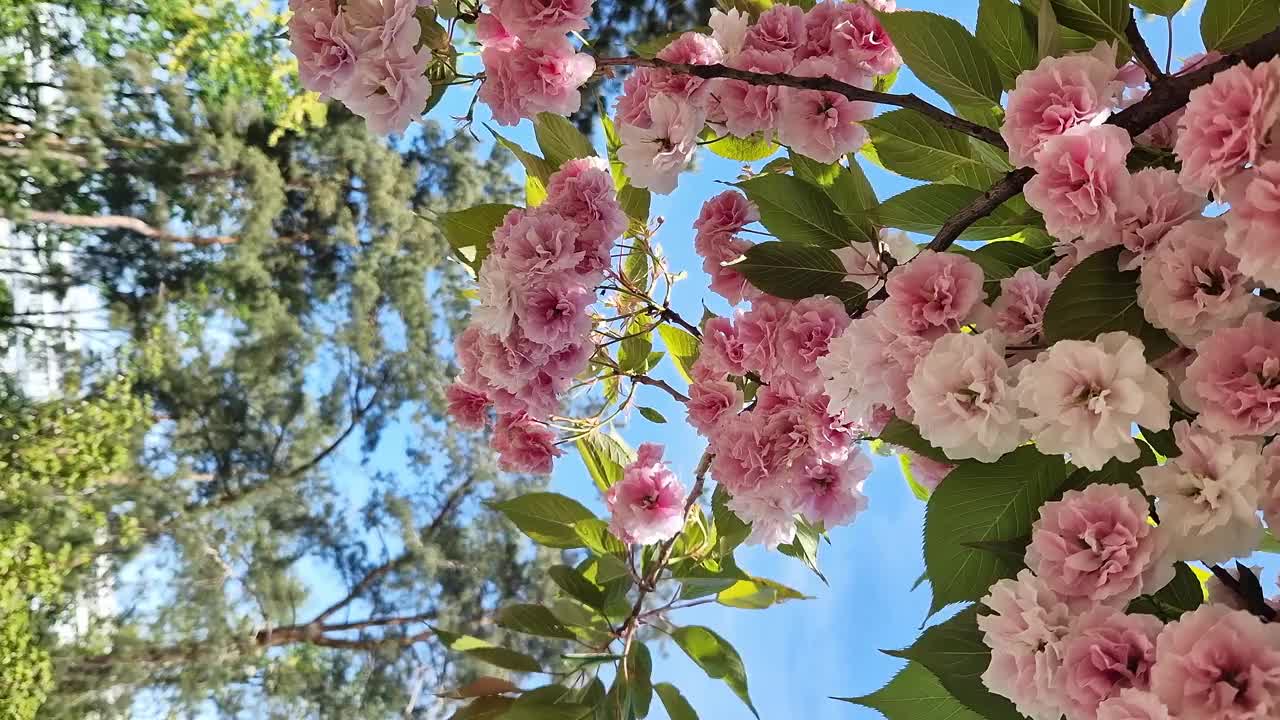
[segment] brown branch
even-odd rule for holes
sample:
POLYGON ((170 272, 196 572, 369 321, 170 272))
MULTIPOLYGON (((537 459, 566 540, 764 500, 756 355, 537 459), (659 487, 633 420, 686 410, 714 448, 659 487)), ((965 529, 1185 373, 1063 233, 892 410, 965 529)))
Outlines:
POLYGON ((634 56, 596 58, 597 67, 625 65, 657 68, 706 79, 733 79, 757 85, 773 85, 838 93, 851 100, 881 104, 914 110, 930 118, 941 125, 973 137, 1006 151, 1008 147, 998 132, 982 125, 963 119, 927 102, 914 94, 899 94, 879 92, 858 87, 826 76, 817 78, 792 76, 787 74, 750 72, 721 65, 697 65, 674 63, 659 59, 634 56))
MULTIPOLYGON (((1142 100, 1110 117, 1107 122, 1122 128, 1135 137, 1185 105, 1192 90, 1211 81, 1216 74, 1241 62, 1253 66, 1280 54, 1280 29, 1276 29, 1217 61, 1188 73, 1163 77, 1153 82, 1151 90, 1142 100)), ((929 250, 944 251, 973 223, 991 213, 1002 203, 1018 194, 1035 173, 1030 167, 1009 172, 969 206, 952 216, 943 226, 929 244, 929 250)))
POLYGON ((1149 80, 1153 82, 1164 77, 1164 73, 1152 54, 1137 25, 1135 18, 1131 15, 1129 22, 1125 29, 1125 37, 1133 51, 1135 58, 1144 69, 1149 80))
POLYGON ((201 246, 232 245, 238 242, 237 238, 229 236, 219 236, 203 237, 178 235, 155 227, 138 218, 128 216, 112 215, 92 216, 50 211, 30 210, 19 221, 42 223, 90 229, 126 230, 134 233, 165 242, 180 243, 201 246))
POLYGON ((659 388, 665 391, 673 398, 682 403, 688 403, 691 399, 674 388, 666 382, 660 379, 655 379, 643 374, 625 374, 624 376, 633 380, 634 382, 659 388))

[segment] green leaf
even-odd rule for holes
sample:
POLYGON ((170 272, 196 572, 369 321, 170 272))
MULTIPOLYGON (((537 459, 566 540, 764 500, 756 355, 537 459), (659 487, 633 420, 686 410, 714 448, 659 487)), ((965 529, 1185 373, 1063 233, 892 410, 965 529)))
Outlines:
POLYGON ((1207 49, 1230 52, 1258 38, 1276 28, 1280 21, 1280 4, 1274 0, 1207 0, 1201 19, 1201 35, 1207 49))
POLYGON ((618 190, 617 198, 624 212, 630 220, 628 232, 632 234, 643 234, 643 229, 647 224, 650 211, 651 195, 650 190, 638 188, 627 184, 618 190))
POLYGON ((626 551, 626 545, 609 531, 608 523, 598 518, 591 518, 575 522, 574 529, 581 541, 580 544, 599 555, 622 557, 626 551))
POLYGON ((1114 331, 1124 331, 1143 341, 1147 360, 1156 360, 1177 347, 1166 333, 1150 325, 1137 301, 1139 272, 1135 271, 1122 271, 1117 268, 1121 248, 1116 247, 1090 255, 1070 271, 1053 294, 1045 311, 1044 326, 1045 339, 1051 343, 1066 339, 1094 340, 1099 334, 1114 331))
POLYGON ((649 649, 643 642, 632 642, 629 655, 625 658, 627 678, 627 683, 632 703, 632 708, 638 717, 644 718, 649 712, 653 693, 653 689, 651 684, 652 660, 649 649))
POLYGON ((729 495, 722 485, 717 484, 712 496, 712 514, 722 556, 731 556, 733 549, 742 543, 750 535, 750 525, 739 518, 727 505, 729 495))
POLYGON ((770 241, 757 244, 747 250, 743 259, 732 266, 756 288, 775 297, 797 300, 817 295, 831 295, 844 299, 865 295, 865 288, 846 281, 847 272, 840 260, 832 251, 821 247, 786 242, 770 241))
POLYGON ((1128 45, 1125 35, 1125 28, 1130 18, 1130 8, 1127 0, 1052 0, 1052 7, 1058 23, 1092 38, 1105 41, 1116 40, 1122 47, 1128 45))
POLYGON ((683 328, 668 324, 662 324, 657 330, 667 349, 667 353, 681 375, 688 382, 693 382, 692 368, 699 355, 700 349, 700 342, 698 338, 683 328))
POLYGON ((500 226, 507 213, 517 206, 506 204, 490 203, 477 205, 466 209, 445 213, 441 217, 441 227, 446 238, 457 257, 476 272, 489 252, 489 244, 496 228, 500 226))
POLYGON ((558 168, 568 160, 595 156, 595 152, 589 139, 579 131, 577 127, 566 118, 557 114, 544 112, 538 114, 533 123, 536 140, 548 163, 554 168, 558 168))
POLYGON ((502 607, 497 614, 496 621, 499 626, 521 633, 544 637, 572 640, 576 637, 573 632, 562 624, 549 609, 542 605, 527 603, 518 603, 502 607))
POLYGON ((911 450, 922 456, 941 462, 948 463, 953 462, 943 451, 933 446, 922 437, 918 429, 912 424, 895 417, 884 428, 878 437, 882 441, 911 450))
POLYGON ((1004 89, 1008 90, 1014 87, 1016 77, 1022 72, 1034 68, 1038 63, 1036 39, 1029 28, 1020 9, 1009 0, 980 0, 977 20, 976 39, 988 51, 996 65, 1004 89))
POLYGON ((1138 472, 1142 468, 1156 466, 1157 459, 1152 449, 1146 442, 1136 441, 1141 454, 1137 460, 1124 462, 1116 458, 1110 459, 1100 470, 1093 472, 1083 468, 1072 473, 1062 491, 1082 489, 1092 484, 1124 485, 1138 490, 1142 490, 1142 482, 1138 472))
POLYGON ((717 594, 717 600, 720 604, 741 609, 764 609, 791 600, 812 599, 798 591, 772 580, 754 577, 749 579, 739 580, 717 594))
POLYGON ((997 66, 978 41, 956 20, 932 13, 900 10, 892 13, 878 12, 878 17, 908 66, 921 81, 955 105, 999 105, 1002 87, 997 66))
POLYGON ((1043 248, 1009 240, 989 242, 975 251, 958 250, 983 268, 985 279, 984 283, 988 301, 994 301, 1001 291, 1000 281, 1011 277, 1021 268, 1030 267, 1042 275, 1052 264, 1056 258, 1051 248, 1043 248))
POLYGON ((1044 456, 1033 446, 1023 446, 992 464, 966 462, 958 465, 932 495, 926 509, 924 548, 925 565, 933 588, 931 615, 950 603, 975 600, 985 595, 994 581, 1015 574, 1018 567, 994 554, 968 547, 963 543, 1012 540, 1028 536, 1041 504, 1053 495, 1066 479, 1066 466, 1061 456, 1044 456))
MULTIPOLYGON (((983 192, 963 185, 939 183, 917 186, 884 201, 873 213, 879 225, 934 235, 948 219, 972 203, 983 192)), ((1024 210, 1011 200, 1000 206, 987 216, 975 222, 960 235, 961 240, 991 240, 1016 234, 1028 226, 1036 226, 1041 222, 1037 213, 1024 210)))
POLYGON ((968 709, 948 693, 936 676, 917 663, 909 664, 901 671, 883 688, 866 696, 835 699, 868 707, 880 712, 889 720, 984 720, 983 716, 968 709))
POLYGON ((603 589, 588 579, 580 572, 574 568, 564 565, 556 565, 548 569, 548 573, 552 580, 568 595, 588 606, 597 609, 603 609, 605 598, 603 589))
POLYGON ((640 406, 638 409, 640 415, 651 422, 658 424, 664 424, 668 421, 660 412, 653 408, 645 406, 640 406))
POLYGON ((676 687, 668 682, 654 684, 654 690, 661 700, 670 720, 699 720, 697 713, 676 687))
POLYGON ((615 434, 594 430, 576 441, 577 446, 590 473, 598 488, 603 492, 621 479, 623 468, 634 460, 634 454, 630 447, 615 434))
POLYGON ((1190 0, 1131 0, 1133 5, 1147 13, 1171 18, 1179 12, 1182 8, 1188 4, 1190 0))
POLYGON ((732 645, 710 629, 699 626, 680 627, 672 633, 672 637, 680 648, 713 679, 721 679, 746 705, 755 717, 759 719, 759 715, 750 699, 745 670, 740 657, 732 645))
POLYGON ((797 153, 791 153, 790 158, 795 176, 816 186, 825 194, 854 231, 853 240, 860 242, 870 242, 879 236, 868 211, 878 204, 874 189, 852 155, 847 167, 839 163, 822 164, 797 153))
POLYGON ((975 166, 988 173, 992 172, 972 157, 968 136, 940 125, 914 110, 902 109, 882 114, 862 123, 868 130, 878 158, 886 168, 900 175, 914 179, 937 181, 946 180, 956 173, 960 165, 975 166))
MULTIPOLYGON (((494 135, 496 141, 505 148, 513 153, 524 169, 528 178, 534 179, 539 182, 545 196, 545 185, 550 176, 558 166, 541 157, 527 151, 517 143, 513 142, 490 127, 486 125, 487 129, 494 135)), ((538 203, 529 203, 533 206, 538 203)))
POLYGON ((508 648, 498 647, 484 640, 467 635, 459 634, 432 627, 438 639, 447 649, 464 654, 479 661, 505 669, 520 672, 542 672, 541 665, 536 659, 508 648))
MULTIPOLYGON (((743 162, 752 162, 764 159, 776 153, 780 146, 776 143, 757 134, 746 138, 741 138, 730 135, 721 137, 703 146, 714 154, 727 159, 743 162)), ((706 141, 718 137, 711 131, 707 130, 702 133, 702 140, 706 141)))
POLYGON ((618 365, 623 372, 643 372, 647 369, 646 365, 652 348, 651 331, 644 330, 652 325, 651 320, 645 315, 637 315, 628 323, 624 332, 625 338, 619 342, 618 357, 618 365))
POLYGON ((574 523, 595 516, 592 512, 578 502, 560 494, 548 492, 533 492, 491 505, 500 511, 523 532, 538 543, 550 547, 570 548, 582 546, 574 529, 574 523))
POLYGON ((807 522, 802 519, 797 521, 795 537, 790 543, 778 546, 777 550, 785 555, 798 559, 807 567, 826 585, 827 580, 819 568, 818 561, 819 534, 818 530, 807 522))
POLYGON ((1177 562, 1175 566, 1175 577, 1156 593, 1141 596, 1132 601, 1126 610, 1131 613, 1144 613, 1154 615, 1167 621, 1176 620, 1182 613, 1196 609, 1206 601, 1204 590, 1200 580, 1192 569, 1185 562, 1177 562))
POLYGON ((933 674, 949 694, 966 707, 978 711, 988 720, 1020 720, 1021 716, 1007 699, 993 694, 983 684, 981 677, 991 662, 991 649, 983 642, 983 634, 977 625, 978 607, 974 605, 963 610, 944 622, 929 628, 908 648, 887 654, 917 663, 933 674))
POLYGON ((781 241, 834 248, 846 247, 850 241, 860 236, 848 219, 842 216, 830 198, 816 186, 794 176, 775 174, 756 176, 737 184, 758 207, 763 225, 781 241))

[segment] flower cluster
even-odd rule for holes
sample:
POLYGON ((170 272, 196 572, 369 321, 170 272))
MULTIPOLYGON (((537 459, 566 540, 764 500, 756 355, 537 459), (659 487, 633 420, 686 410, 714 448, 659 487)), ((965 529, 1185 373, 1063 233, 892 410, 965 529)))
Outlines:
POLYGON ((422 46, 422 26, 417 16, 419 0, 290 0, 289 6, 293 14, 288 24, 291 48, 298 61, 300 81, 305 88, 343 102, 351 111, 365 118, 370 129, 381 134, 404 131, 412 120, 423 112, 433 88, 426 75, 432 56, 431 50, 422 46))
POLYGON ((1126 720, 1250 718, 1272 717, 1280 708, 1280 629, 1239 608, 1217 603, 1204 605, 1167 624, 1155 616, 1124 611, 1129 600, 1163 586, 1172 576, 1168 546, 1172 535, 1163 523, 1156 529, 1147 522, 1148 504, 1141 492, 1119 486, 1093 485, 1043 505, 1025 557, 1028 568, 1012 579, 999 580, 981 601, 991 612, 977 619, 993 658, 982 678, 988 689, 1013 701, 1019 712, 1036 720, 1126 720))
POLYGON ((646 443, 638 447, 636 460, 624 468, 623 478, 609 489, 605 497, 611 516, 610 531, 625 543, 649 544, 671 539, 683 528, 686 496, 683 486, 662 459, 664 449, 661 445, 646 443))
POLYGON ((505 470, 549 473, 553 457, 561 454, 554 444, 555 434, 542 422, 559 407, 561 396, 586 365, 593 352, 591 307, 597 286, 610 266, 610 250, 628 222, 615 196, 614 186, 606 161, 590 158, 571 160, 549 178, 546 200, 535 209, 512 209, 495 232, 479 273, 479 302, 470 325, 456 341, 461 377, 447 390, 451 415, 465 427, 484 427, 491 404, 499 413, 493 442, 505 470))
MULTIPOLYGON (((617 107, 617 122, 622 145, 619 156, 633 185, 669 194, 697 146, 699 133, 707 126, 716 134, 744 138, 756 136, 779 142, 819 162, 830 163, 864 145, 868 135, 858 122, 869 118, 873 107, 836 92, 757 84, 722 78, 706 80, 659 67, 638 69, 626 79, 617 107)), ((777 5, 762 13, 753 24, 743 12, 712 10, 710 36, 686 32, 658 53, 657 58, 670 63, 694 65, 723 65, 734 69, 759 73, 785 73, 796 77, 829 78, 869 90, 878 76, 894 72, 902 61, 871 8, 885 9, 886 3, 822 1, 807 11, 791 5, 777 5)))

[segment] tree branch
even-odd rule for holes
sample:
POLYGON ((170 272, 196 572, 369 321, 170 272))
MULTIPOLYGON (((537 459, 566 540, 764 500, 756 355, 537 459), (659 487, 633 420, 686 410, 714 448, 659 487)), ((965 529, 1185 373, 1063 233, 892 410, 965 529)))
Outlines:
POLYGON ((677 390, 670 385, 664 380, 652 378, 643 374, 625 374, 625 376, 638 383, 651 386, 656 387, 665 391, 673 398, 682 403, 688 403, 690 398, 677 390))
POLYGON ((1135 57, 1145 71, 1149 80, 1153 82, 1165 76, 1152 54, 1136 23, 1136 19, 1132 15, 1125 29, 1126 39, 1133 50, 1135 57))
MULTIPOLYGON (((1211 81, 1216 74, 1241 62, 1252 66, 1280 54, 1280 29, 1277 29, 1217 61, 1184 74, 1165 76, 1153 82, 1151 90, 1143 99, 1109 118, 1108 123, 1123 128, 1135 137, 1185 105, 1192 90, 1211 81)), ((1021 168, 1007 174, 970 205, 952 216, 929 244, 929 250, 944 251, 973 223, 991 213, 1002 203, 1018 194, 1035 173, 1031 168, 1021 168)))
POLYGON ((1003 150, 1008 147, 998 132, 982 125, 963 119, 927 102, 913 94, 894 94, 869 90, 824 76, 819 78, 801 77, 777 73, 760 73, 740 70, 722 65, 697 65, 674 63, 655 58, 625 56, 595 59, 598 67, 625 65, 656 68, 706 79, 733 79, 756 85, 771 85, 838 93, 851 100, 874 103, 910 109, 925 115, 944 127, 966 134, 1003 150))
POLYGON ((231 245, 238 242, 238 238, 227 236, 202 237, 178 235, 155 227, 138 218, 128 216, 112 215, 92 216, 72 214, 54 211, 28 210, 25 218, 20 218, 17 222, 34 222, 90 229, 105 229, 124 230, 165 242, 180 243, 201 246, 231 245))

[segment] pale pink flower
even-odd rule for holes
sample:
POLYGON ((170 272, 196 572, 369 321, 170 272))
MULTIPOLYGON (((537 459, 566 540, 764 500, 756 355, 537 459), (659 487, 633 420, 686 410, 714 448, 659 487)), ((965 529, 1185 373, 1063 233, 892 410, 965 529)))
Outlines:
POLYGON ((1034 362, 1022 367, 1018 378, 1019 402, 1032 416, 1024 422, 1042 451, 1051 454, 1069 454, 1072 463, 1096 471, 1113 457, 1125 462, 1136 460, 1140 453, 1130 431, 1134 422, 1153 431, 1169 427, 1170 404, 1167 380, 1144 360, 1142 342, 1124 332, 1100 334, 1095 341, 1061 340, 1039 355, 1034 362))
POLYGON ((1238 270, 1238 260, 1224 247, 1223 239, 1226 223, 1219 218, 1203 218, 1186 222, 1170 231, 1160 245, 1148 258, 1142 268, 1137 300, 1150 324, 1167 330, 1183 345, 1193 347, 1218 328, 1237 326, 1247 314, 1261 309, 1265 303, 1253 293, 1254 285, 1238 270))
POLYGON ((1260 507, 1267 525, 1273 534, 1280 534, 1280 442, 1272 441, 1266 445, 1262 453, 1263 457, 1261 469, 1263 495, 1260 507))
POLYGON ((656 57, 665 61, 680 64, 707 65, 720 64, 724 59, 724 50, 714 38, 704 34, 695 32, 685 32, 657 53, 656 57))
MULTIPOLYGON (((783 89, 777 86, 752 84, 737 80, 716 80, 713 84, 712 94, 717 98, 719 111, 723 114, 725 128, 734 136, 747 137, 759 131, 771 138, 781 120, 783 89)), ((731 66, 737 69, 763 73, 781 73, 789 71, 792 64, 790 56, 782 52, 768 52, 757 50, 745 50, 732 59, 731 66)))
POLYGON ((1098 248, 1119 245, 1123 245, 1120 266, 1124 271, 1140 268, 1148 255, 1156 249, 1169 231, 1179 225, 1200 215, 1205 206, 1205 197, 1182 188, 1176 172, 1165 168, 1144 168, 1129 177, 1130 192, 1125 193, 1124 200, 1119 206, 1115 225, 1101 228, 1090 234, 1090 244, 1098 248))
MULTIPOLYGON (((852 101, 840 93, 790 88, 783 88, 781 121, 778 127, 779 141, 793 150, 822 163, 830 164, 847 154, 856 151, 866 142, 868 135, 859 122, 872 116, 874 107, 869 103, 852 101)), ((801 62, 791 69, 790 74, 802 77, 836 76, 836 63, 828 58, 814 57, 801 62)))
POLYGON ((744 48, 768 52, 782 52, 794 59, 796 54, 805 45, 807 38, 805 23, 805 13, 800 7, 788 5, 774 5, 760 15, 747 31, 744 42, 744 48))
POLYGON ((517 314, 521 329, 529 339, 545 346, 550 350, 557 350, 585 336, 590 330, 592 319, 587 310, 594 300, 593 291, 571 276, 557 275, 534 278, 522 278, 517 314))
POLYGON ((795 516, 797 512, 795 492, 786 484, 779 483, 755 491, 733 495, 727 503, 729 509, 751 525, 751 532, 747 539, 748 544, 759 544, 770 550, 792 541, 795 536, 795 516))
MULTIPOLYGON (((1179 133, 1178 126, 1185 112, 1185 105, 1163 118, 1137 137, 1137 144, 1154 146, 1163 149, 1173 150, 1179 133)), ((1175 75, 1183 75, 1219 60, 1224 56, 1215 50, 1205 53, 1196 53, 1187 58, 1175 75)), ((1134 90, 1127 98, 1126 107, 1143 99, 1147 94, 1147 90, 1134 90)))
POLYGON ((1198 356, 1189 366, 1182 387, 1182 399, 1192 410, 1200 413, 1198 420, 1205 428, 1228 435, 1270 435, 1280 430, 1280 324, 1256 313, 1246 318, 1241 327, 1220 329, 1197 346, 1198 356))
POLYGON ((1076 618, 1061 645, 1062 662, 1055 684, 1062 700, 1066 717, 1072 720, 1097 718, 1098 705, 1127 689, 1148 690, 1150 685, 1150 672, 1156 656, 1156 640, 1164 624, 1154 616, 1139 614, 1128 615, 1111 607, 1099 606, 1076 618))
POLYGON ((664 450, 661 444, 645 443, 638 448, 636 459, 624 469, 623 478, 609 489, 604 498, 611 514, 610 531, 624 542, 647 545, 671 539, 683 528, 685 517, 685 488, 662 458, 664 450))
MULTIPOLYGON (((565 216, 555 212, 530 212, 517 208, 507 213, 501 226, 495 231, 491 244, 491 257, 500 259, 502 269, 523 279, 529 274, 558 275, 573 271, 585 262, 585 254, 577 248, 579 228, 565 216)), ((486 270, 482 268, 479 280, 483 283, 486 270)), ((484 266, 489 267, 495 264, 486 259, 484 266)), ((497 267, 487 271, 495 272, 497 267)), ((482 305, 488 302, 482 299, 482 305)))
POLYGON ((705 115, 687 103, 682 103, 664 95, 651 97, 648 105, 653 126, 646 128, 626 124, 618 130, 622 144, 617 154, 633 186, 648 189, 661 194, 669 194, 676 186, 680 172, 685 168, 697 148, 697 137, 703 126, 705 115))
POLYGON ((568 160, 548 179, 546 199, 539 209, 558 214, 576 225, 577 238, 575 249, 583 254, 577 269, 579 273, 589 274, 602 270, 609 265, 609 254, 612 244, 627 228, 628 220, 617 199, 607 160, 595 157, 568 160))
POLYGON ((984 643, 992 649, 991 662, 982 676, 983 684, 993 692, 1013 701, 1019 712, 1036 720, 1059 720, 1061 715, 1060 700, 1054 684, 1061 664, 1060 644, 1068 632, 1072 614, 1071 607, 1029 570, 1021 570, 1015 579, 1002 579, 993 585, 988 595, 979 601, 993 613, 978 615, 977 622, 984 635, 984 643))
POLYGON ((1229 438, 1181 420, 1172 426, 1181 454, 1162 465, 1139 469, 1144 491, 1157 498, 1161 526, 1170 536, 1170 551, 1176 559, 1219 563, 1233 557, 1247 557, 1261 541, 1262 527, 1257 514, 1263 487, 1261 446, 1255 441, 1229 438))
POLYGON ((590 55, 576 52, 565 37, 555 37, 533 46, 520 43, 509 49, 504 46, 486 47, 480 52, 486 75, 478 94, 479 100, 489 106, 495 120, 501 125, 515 125, 524 117, 532 118, 542 111, 566 116, 578 110, 581 104, 580 88, 595 70, 595 61, 590 55))
POLYGON ((1243 62, 1218 73, 1210 83, 1192 90, 1184 114, 1179 123, 1180 134, 1173 149, 1182 162, 1180 180, 1190 189, 1203 193, 1210 191, 1220 195, 1225 182, 1247 167, 1258 163, 1264 150, 1272 140, 1271 134, 1280 118, 1280 59, 1273 59, 1251 68, 1243 62))
POLYGON ((1239 260, 1239 270, 1272 288, 1280 288, 1280 161, 1262 163, 1251 173, 1228 185, 1225 197, 1231 205, 1231 211, 1227 213, 1226 246, 1239 260))
POLYGON ((1024 194, 1028 203, 1043 214, 1047 231, 1061 241, 1068 242, 1096 227, 1115 225, 1119 216, 1119 207, 1127 202, 1126 196, 1130 190, 1126 158, 1132 146, 1130 136, 1125 130, 1113 125, 1094 126, 1080 125, 1045 141, 1035 165, 1037 173, 1025 186, 1024 194))
POLYGON ((742 257, 746 251, 755 244, 749 241, 735 236, 721 236, 722 242, 710 248, 711 252, 703 259, 703 269, 710 277, 708 289, 722 296, 732 305, 736 305, 745 300, 755 300, 761 293, 750 284, 746 277, 730 264, 742 257))
POLYGON ((1172 564, 1164 559, 1165 543, 1164 535, 1148 524, 1148 502, 1143 494, 1127 486, 1095 484, 1082 489, 1066 491, 1061 500, 1045 503, 1040 509, 1040 515, 1033 525, 1025 558, 1027 566, 1068 603, 1101 603, 1121 606, 1146 591, 1155 591, 1173 578, 1172 564))
POLYGON ((784 327, 791 319, 792 302, 765 295, 753 300, 751 309, 739 317, 736 325, 738 338, 741 342, 745 351, 745 367, 755 371, 767 382, 771 381, 780 370, 780 337, 784 327))
POLYGON ((1014 377, 1003 356, 1003 343, 989 335, 953 333, 940 338, 916 368, 908 384, 908 401, 914 411, 914 421, 924 438, 953 460, 976 459, 982 462, 993 462, 1022 443, 1027 437, 1019 416, 1017 397, 1012 381, 1014 377))
POLYGON ((417 0, 348 0, 341 3, 341 14, 346 17, 347 24, 358 45, 361 54, 370 53, 404 56, 413 54, 421 36, 421 26, 416 16, 417 0))
POLYGON ((1168 710, 1163 703, 1152 692, 1128 688, 1101 703, 1097 709, 1097 720, 1171 720, 1168 710))
POLYGON ((832 339, 844 331, 850 321, 842 303, 833 297, 825 296, 816 296, 803 299, 794 304, 776 339, 776 370, 805 383, 812 383, 820 379, 817 361, 827 354, 832 339))
POLYGON ((499 468, 509 472, 533 473, 545 475, 551 472, 554 458, 561 456, 563 452, 555 446, 555 432, 524 414, 500 414, 490 443, 499 454, 499 468))
POLYGON ((632 126, 649 128, 653 123, 649 113, 649 100, 655 96, 662 94, 659 85, 664 72, 653 68, 637 68, 623 80, 623 91, 615 104, 615 120, 618 127, 632 126))
POLYGON ((481 13, 478 17, 476 24, 476 33, 477 39, 484 48, 491 48, 509 52, 520 44, 518 37, 507 29, 499 19, 490 13, 481 13))
POLYGON ((860 512, 866 509, 868 500, 861 490, 872 469, 872 461, 855 446, 845 462, 828 462, 819 460, 803 463, 795 475, 794 486, 801 505, 801 512, 811 523, 821 522, 827 528, 851 523, 860 512))
POLYGON ((446 390, 446 398, 448 403, 447 412, 458 426, 468 429, 480 429, 485 426, 487 419, 486 410, 492 404, 485 394, 462 383, 454 381, 446 390))
POLYGON ((865 4, 824 0, 806 12, 807 43, 800 53, 801 57, 828 56, 836 61, 838 71, 831 77, 858 85, 870 76, 890 74, 901 65, 901 57, 876 16, 865 4))
POLYGON ((731 320, 723 317, 713 317, 704 324, 700 353, 694 368, 695 377, 704 378, 723 379, 725 375, 743 376, 747 371, 747 350, 731 320))
POLYGON ((593 0, 487 0, 490 11, 501 20, 502 24, 525 42, 531 42, 539 39, 557 37, 587 29, 587 18, 591 15, 593 0))
POLYGON ((931 492, 935 490, 955 467, 955 465, 936 460, 905 449, 900 449, 900 453, 905 461, 913 479, 922 487, 931 492))
POLYGON ((885 322, 884 309, 883 305, 851 322, 844 332, 830 343, 828 354, 817 362, 824 379, 824 389, 829 398, 832 412, 845 414, 851 421, 865 425, 870 424, 880 408, 892 409, 900 417, 909 421, 912 411, 908 401, 908 382, 920 360, 928 353, 933 341, 898 331, 894 324, 885 322))
POLYGON ((1203 605, 1166 626, 1158 638, 1156 661, 1151 673, 1152 691, 1168 708, 1170 716, 1183 720, 1266 720, 1280 715, 1280 626, 1265 623, 1247 612, 1216 605, 1203 605))
POLYGON ((1014 275, 1000 281, 1001 294, 992 305, 992 313, 983 321, 983 327, 993 328, 1001 333, 1008 344, 1017 345, 1030 344, 1042 338, 1045 309, 1062 278, 1052 273, 1047 279, 1031 268, 1025 267, 1017 270, 1014 275))
POLYGON ((733 382, 719 379, 703 379, 694 381, 689 387, 689 401, 685 403, 689 423, 704 437, 711 437, 727 419, 736 416, 743 406, 742 393, 733 382))
POLYGON ((847 246, 836 249, 832 252, 840 259, 843 266, 848 275, 848 280, 868 289, 877 285, 887 270, 870 243, 850 241, 847 246))
POLYGON ((697 232, 695 239, 695 249, 704 256, 710 254, 699 248, 699 237, 712 237, 723 234, 736 234, 750 224, 759 220, 759 210, 743 193, 733 190, 727 190, 713 197, 703 204, 692 226, 697 232))
POLYGON ((749 18, 742 10, 732 9, 725 11, 716 8, 712 8, 708 25, 712 30, 712 36, 723 49, 726 60, 731 60, 742 50, 749 25, 749 18))
POLYGON ((431 59, 430 50, 423 49, 403 55, 394 55, 375 52, 362 56, 357 64, 350 91, 344 101, 353 112, 365 118, 369 129, 377 134, 402 133, 413 120, 422 114, 432 90, 425 72, 431 59))
POLYGON ((973 313, 982 305, 984 276, 981 267, 962 255, 955 253, 942 253, 926 250, 921 252, 910 262, 899 266, 889 273, 887 283, 888 297, 881 312, 885 319, 903 332, 933 339, 957 330, 972 318, 973 313))
POLYGON ((486 332, 496 336, 505 336, 510 333, 515 324, 519 302, 519 290, 518 279, 501 257, 492 254, 483 261, 477 274, 477 304, 472 313, 472 321, 486 332))
POLYGON ((289 4, 294 13, 288 24, 291 51, 298 61, 300 81, 304 88, 341 100, 345 99, 350 91, 358 57, 355 40, 348 30, 345 16, 335 11, 333 0, 294 0, 289 4))
POLYGON ((1124 87, 1116 66, 1116 50, 1113 45, 1099 44, 1090 52, 1058 57, 1044 57, 1035 69, 1023 72, 1016 79, 1015 87, 1009 94, 1005 121, 1000 133, 1009 146, 1010 161, 1017 167, 1032 166, 1038 153, 1046 141, 1063 134, 1074 127, 1104 120, 1117 104, 1124 87))

